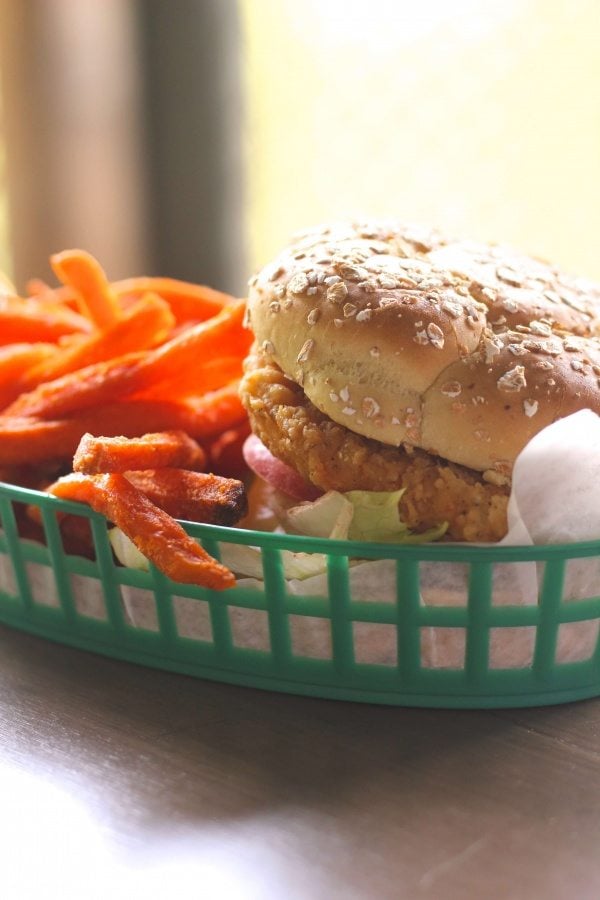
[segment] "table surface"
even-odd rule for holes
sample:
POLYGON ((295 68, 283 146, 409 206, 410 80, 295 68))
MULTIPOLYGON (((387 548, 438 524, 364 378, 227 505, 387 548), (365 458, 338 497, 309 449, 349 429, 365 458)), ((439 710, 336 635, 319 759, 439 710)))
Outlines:
POLYGON ((147 669, 70 649, 0 627, 0 763, 2 896, 14 900, 25 898, 153 898, 190 897, 265 900, 388 898, 596 900, 600 894, 600 700, 531 710, 473 711, 415 710, 309 699, 228 686, 147 669))

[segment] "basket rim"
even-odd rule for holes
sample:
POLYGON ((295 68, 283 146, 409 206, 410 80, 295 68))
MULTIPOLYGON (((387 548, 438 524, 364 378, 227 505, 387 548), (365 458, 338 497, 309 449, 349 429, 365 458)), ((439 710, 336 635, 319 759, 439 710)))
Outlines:
MULTIPOLYGON (((541 545, 514 545, 447 543, 396 544, 381 542, 366 542, 314 537, 301 535, 262 531, 179 520, 190 535, 204 541, 221 541, 266 549, 288 550, 293 552, 318 553, 335 556, 359 557, 365 559, 390 559, 398 561, 437 561, 467 563, 546 561, 550 559, 578 559, 600 555, 600 540, 541 545)), ((83 504, 58 498, 38 490, 0 481, 0 496, 16 502, 33 503, 41 507, 52 508, 56 512, 70 513, 99 521, 106 521, 105 517, 83 504)))

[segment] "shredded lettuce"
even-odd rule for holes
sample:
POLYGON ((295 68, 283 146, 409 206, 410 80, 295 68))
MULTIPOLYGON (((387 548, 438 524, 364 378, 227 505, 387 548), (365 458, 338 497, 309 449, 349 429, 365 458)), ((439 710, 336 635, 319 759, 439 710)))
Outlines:
POLYGON ((127 567, 143 571, 149 571, 149 563, 146 557, 142 554, 128 537, 118 527, 113 527, 109 532, 109 539, 114 553, 121 564, 127 567))
POLYGON ((285 530, 320 538, 346 539, 354 516, 354 507, 351 501, 342 493, 331 491, 321 495, 316 501, 304 501, 282 513, 282 520, 285 530))
MULTIPOLYGON (((261 580, 264 578, 262 563, 262 556, 260 548, 224 542, 220 544, 221 561, 236 574, 261 580)), ((302 580, 324 573, 327 567, 327 560, 325 554, 297 552, 282 550, 280 556, 282 562, 283 574, 286 579, 293 579, 302 580)))
POLYGON ((447 528, 447 523, 442 523, 422 533, 413 533, 400 518, 399 505, 404 490, 398 490, 393 492, 353 491, 344 493, 329 491, 315 501, 302 503, 287 510, 284 523, 290 530, 315 537, 345 539, 359 541, 414 544, 435 541, 442 537, 447 528))

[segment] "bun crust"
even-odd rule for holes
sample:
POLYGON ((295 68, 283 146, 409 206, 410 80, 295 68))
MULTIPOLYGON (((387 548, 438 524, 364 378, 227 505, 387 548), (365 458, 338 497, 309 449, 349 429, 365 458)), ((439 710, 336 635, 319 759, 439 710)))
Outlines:
POLYGON ((474 469, 509 474, 516 455, 534 434, 556 419, 586 407, 600 413, 600 341, 597 337, 600 308, 600 286, 568 277, 549 265, 499 246, 452 241, 435 232, 428 233, 394 223, 357 223, 322 227, 303 234, 249 283, 248 317, 260 350, 301 386, 312 403, 334 421, 359 434, 395 446, 405 443, 474 469))

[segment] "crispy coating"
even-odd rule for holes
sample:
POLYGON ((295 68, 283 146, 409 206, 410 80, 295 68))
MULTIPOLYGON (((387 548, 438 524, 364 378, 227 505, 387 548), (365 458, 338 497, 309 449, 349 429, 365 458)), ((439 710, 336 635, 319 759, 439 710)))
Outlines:
POLYGON ((507 531, 506 511, 510 489, 508 485, 493 485, 484 481, 480 473, 446 461, 420 450, 404 446, 395 448, 356 434, 330 420, 309 401, 301 388, 265 357, 253 356, 246 362, 246 373, 241 385, 241 395, 254 431, 274 455, 293 467, 309 481, 324 490, 348 491, 358 489, 378 491, 405 490, 400 503, 401 516, 412 530, 421 531, 445 521, 448 525, 447 538, 458 541, 487 542, 500 540, 507 531))

